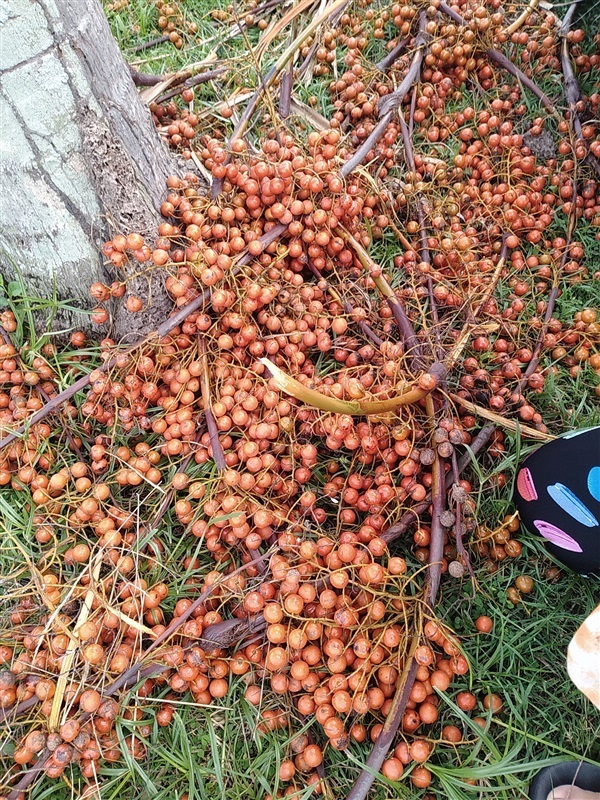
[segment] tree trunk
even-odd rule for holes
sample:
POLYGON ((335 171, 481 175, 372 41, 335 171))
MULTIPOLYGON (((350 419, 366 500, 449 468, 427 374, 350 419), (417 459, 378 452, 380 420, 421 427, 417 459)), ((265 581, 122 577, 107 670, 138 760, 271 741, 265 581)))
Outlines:
MULTIPOLYGON (((20 270, 28 293, 44 297, 73 298, 75 306, 90 305, 88 289, 94 280, 120 280, 125 274, 106 274, 100 249, 102 242, 119 232, 140 232, 152 247, 167 175, 173 172, 173 165, 153 126, 150 115, 140 100, 126 65, 111 34, 99 0, 0 0, 0 111, 3 124, 0 166, 3 187, 0 196, 0 269, 5 279, 14 279, 20 270)), ((132 340, 165 318, 171 306, 160 275, 156 271, 131 279, 127 289, 144 299, 145 309, 132 316, 121 302, 115 313, 112 335, 116 338, 132 340)), ((60 324, 82 324, 81 315, 61 314, 60 324)))

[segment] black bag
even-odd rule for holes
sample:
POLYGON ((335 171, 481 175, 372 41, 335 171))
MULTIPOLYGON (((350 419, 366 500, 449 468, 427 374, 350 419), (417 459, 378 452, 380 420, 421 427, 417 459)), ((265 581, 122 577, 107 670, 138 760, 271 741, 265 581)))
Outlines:
POLYGON ((514 497, 522 522, 528 530, 543 537, 550 552, 568 567, 581 574, 600 573, 600 426, 570 433, 544 445, 525 459, 518 472, 514 497))

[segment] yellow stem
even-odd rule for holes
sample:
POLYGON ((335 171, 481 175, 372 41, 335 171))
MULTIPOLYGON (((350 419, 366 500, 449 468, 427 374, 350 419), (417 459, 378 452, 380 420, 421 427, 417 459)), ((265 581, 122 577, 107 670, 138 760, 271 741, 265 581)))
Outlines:
POLYGON ((466 400, 458 395, 450 393, 449 395, 450 399, 470 412, 493 422, 497 425, 515 433, 519 432, 523 436, 541 441, 551 441, 557 438, 549 434, 544 433, 524 424, 517 423, 483 407, 466 400))
POLYGON ((273 380, 278 389, 294 397, 307 405, 329 412, 352 415, 368 415, 385 413, 394 410, 400 406, 414 403, 425 397, 429 391, 416 387, 409 390, 403 394, 385 400, 365 401, 346 401, 324 395, 316 390, 308 388, 284 372, 269 359, 261 358, 260 362, 264 364, 271 374, 273 380))
POLYGON ((529 6, 514 20, 504 32, 506 35, 510 36, 519 29, 526 19, 529 14, 537 7, 539 0, 530 0, 529 6))
POLYGON ((283 31, 285 27, 307 8, 313 4, 314 0, 300 0, 300 2, 294 4, 294 6, 283 15, 273 27, 270 32, 263 36, 257 45, 254 51, 255 59, 260 62, 270 43, 283 31))
POLYGON ((498 323, 491 323, 471 326, 467 323, 462 330, 445 363, 449 371, 455 366, 462 354, 472 336, 481 334, 484 335, 498 330, 500 326, 498 323))
POLYGON ((391 287, 383 275, 381 275, 372 278, 377 288, 381 295, 387 299, 397 300, 397 299, 391 287))
POLYGON ((293 56, 296 51, 309 36, 328 18, 343 5, 348 1, 346 0, 336 0, 332 4, 326 7, 324 11, 315 18, 294 40, 280 57, 276 63, 273 75, 266 87, 268 89, 274 82, 276 77, 281 70, 293 56))
POLYGON ((91 570, 91 576, 90 587, 87 591, 74 628, 74 637, 70 639, 66 652, 62 660, 48 723, 49 731, 56 731, 59 726, 59 718, 66 685, 79 642, 78 629, 88 620, 95 594, 93 585, 98 580, 102 563, 103 549, 100 549, 96 555, 94 564, 91 570))
POLYGON ((378 266, 368 254, 361 244, 340 224, 337 229, 339 232, 341 237, 351 245, 355 251, 358 258, 364 268, 369 269, 378 266))

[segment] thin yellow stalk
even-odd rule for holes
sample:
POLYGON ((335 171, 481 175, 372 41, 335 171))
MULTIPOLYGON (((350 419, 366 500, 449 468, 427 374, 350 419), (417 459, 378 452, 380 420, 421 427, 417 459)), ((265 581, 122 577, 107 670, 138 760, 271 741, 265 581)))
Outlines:
POLYGON ((373 276, 373 280, 378 290, 382 296, 388 299, 396 300, 396 297, 391 287, 382 274, 377 276, 373 276))
POLYGON ((389 217, 389 224, 391 228, 402 245, 405 249, 415 253, 419 252, 416 249, 404 235, 400 229, 396 226, 393 220, 389 217))
POLYGON ((102 563, 103 549, 100 549, 96 555, 94 564, 91 571, 90 587, 87 591, 74 629, 74 636, 70 640, 63 658, 50 713, 48 726, 51 733, 59 728, 59 718, 66 685, 79 642, 78 630, 88 619, 95 595, 93 585, 98 580, 102 563))
MULTIPOLYGON (((123 613, 121 610, 105 602, 104 599, 97 590, 93 590, 95 596, 105 610, 116 616, 127 625, 139 631, 145 635, 151 638, 156 635, 152 629, 136 620, 123 613)), ((82 623, 78 620, 77 627, 79 627, 82 623)))
POLYGON ((448 369, 452 369, 456 364, 472 336, 477 335, 484 335, 498 330, 500 326, 498 323, 491 323, 487 324, 483 324, 472 327, 466 324, 460 334, 453 348, 445 362, 448 369))
POLYGON ((300 14, 309 7, 314 4, 314 0, 302 0, 289 9, 265 36, 263 36, 254 50, 255 56, 259 63, 269 45, 285 28, 290 23, 300 14))
POLYGON ((385 277, 379 265, 374 262, 365 249, 341 224, 338 228, 342 237, 354 250, 363 267, 370 271, 370 275, 380 293, 387 301, 403 339, 405 350, 411 355, 411 365, 416 366, 423 366, 420 359, 421 347, 413 326, 405 310, 385 277))
POLYGON ((173 73, 160 83, 141 91, 140 96, 143 102, 149 105, 151 103, 175 83, 179 80, 178 75, 173 73))
POLYGON ((528 15, 537 7, 539 0, 530 0, 528 7, 508 26, 504 32, 508 36, 517 31, 525 21, 528 15))
POLYGON ((202 174, 205 180, 208 185, 212 180, 212 175, 206 168, 196 154, 192 147, 190 151, 192 159, 195 165, 197 170, 202 174))
POLYGON ((260 362, 265 365, 271 374, 273 380, 278 389, 294 397, 307 405, 327 412, 354 415, 367 415, 380 414, 392 411, 401 406, 414 403, 425 397, 429 392, 420 388, 412 388, 405 393, 386 400, 372 401, 346 401, 327 396, 313 389, 308 388, 284 372, 269 359, 261 358, 260 362))
POLYGON ((368 254, 361 244, 356 240, 354 236, 341 225, 337 226, 340 235, 346 242, 352 246, 360 262, 365 269, 371 269, 378 266, 368 254))
POLYGON ((379 266, 369 255, 365 249, 344 227, 340 225, 339 229, 341 237, 353 248, 359 260, 364 268, 372 271, 371 277, 381 295, 385 298, 394 302, 398 302, 396 295, 381 271, 379 266))
POLYGON ((343 300, 342 298, 336 290, 335 288, 331 287, 331 286, 328 281, 327 284, 327 290, 333 299, 341 305, 343 305, 343 300))
POLYGON ((294 40, 276 62, 273 76, 269 82, 267 88, 274 82, 275 78, 279 72, 293 56, 296 51, 309 36, 327 19, 342 6, 346 4, 348 0, 336 0, 330 5, 309 24, 294 40))
POLYGON ((450 399, 467 410, 476 415, 493 422, 497 425, 515 433, 519 432, 522 436, 542 441, 552 441, 557 437, 544 433, 524 424, 517 423, 481 406, 464 399, 458 395, 451 393, 449 395, 450 399))

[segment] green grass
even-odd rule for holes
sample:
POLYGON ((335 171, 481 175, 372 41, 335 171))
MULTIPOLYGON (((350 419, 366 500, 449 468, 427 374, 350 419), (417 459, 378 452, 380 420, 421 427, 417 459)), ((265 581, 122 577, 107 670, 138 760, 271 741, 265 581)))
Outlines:
POLYGON ((129 62, 133 62, 140 71, 160 74, 181 69, 191 63, 205 58, 219 43, 219 32, 211 18, 211 11, 221 5, 212 3, 208 0, 194 0, 181 5, 185 12, 185 19, 196 22, 198 26, 197 35, 185 34, 185 45, 180 51, 169 42, 161 43, 149 48, 137 51, 137 47, 162 35, 157 23, 159 15, 154 3, 148 0, 136 0, 119 11, 112 11, 107 14, 112 31, 124 55, 129 62))
MULTIPOLYGON (((456 747, 438 742, 431 766, 440 800, 466 800, 477 797, 516 800, 523 797, 531 776, 546 763, 579 757, 599 762, 600 717, 569 680, 566 670, 566 647, 576 628, 595 605, 598 583, 562 570, 559 580, 551 584, 544 574, 553 563, 538 539, 521 530, 522 554, 518 559, 504 561, 493 575, 475 562, 479 590, 474 597, 468 580, 444 579, 439 614, 461 638, 472 668, 442 699, 440 720, 430 734, 435 738, 444 723, 459 725, 467 743, 456 747), (480 702, 477 712, 488 719, 483 731, 453 703, 456 693, 471 688, 481 701, 488 691, 501 694, 505 708, 496 716, 488 716, 480 702), (534 577, 535 590, 514 607, 507 601, 507 589, 523 574, 534 577), (473 623, 481 613, 493 617, 495 625, 491 635, 477 635, 473 623)), ((127 701, 130 710, 140 704, 144 718, 135 722, 122 718, 118 722, 119 737, 126 737, 140 724, 150 724, 146 760, 103 765, 101 800, 179 800, 184 793, 191 800, 257 800, 278 791, 277 771, 291 737, 301 725, 264 736, 257 733, 257 711, 243 699, 244 681, 236 678, 228 696, 207 709, 196 706, 186 694, 180 698, 171 726, 161 729, 154 718, 161 699, 141 700, 132 689, 127 701)), ((158 35, 156 9, 151 1, 133 0, 121 11, 108 14, 111 27, 127 60, 134 61, 140 71, 161 73, 180 69, 216 50, 217 59, 230 59, 238 76, 248 82, 246 46, 241 37, 224 42, 229 26, 214 23, 210 12, 220 5, 210 0, 190 0, 183 4, 186 16, 198 23, 199 33, 179 52, 168 42, 135 54, 134 47, 158 35)), ((31 515, 21 493, 5 488, 0 496, 0 527, 10 531, 0 542, 0 598, 31 581, 29 566, 43 555, 31 534, 31 515)), ((554 434, 600 423, 600 407, 593 392, 598 378, 587 368, 574 380, 561 368, 557 376, 550 376, 535 403, 554 434)), ((513 509, 510 492, 519 461, 534 445, 507 433, 503 457, 478 459, 472 472, 478 478, 477 519, 491 527, 513 509), (506 488, 500 491, 491 480, 498 471, 506 473, 506 488)), ((170 611, 177 597, 194 592, 186 582, 195 573, 176 569, 185 556, 205 556, 201 542, 184 537, 175 517, 170 511, 161 522, 159 536, 170 559, 149 564, 144 577, 153 582, 168 578, 174 590, 165 607, 170 611)), ((30 298, 20 281, 3 286, 0 301, 14 310, 19 324, 13 339, 18 346, 28 341, 32 358, 50 336, 35 332, 34 316, 41 312, 51 317, 60 303, 30 298)), ((362 767, 367 749, 354 745, 342 753, 328 750, 326 775, 331 798, 344 798, 362 767)), ((597 303, 597 288, 588 283, 566 287, 557 304, 556 316, 569 323, 575 311, 597 303)), ((74 771, 71 788, 63 782, 34 784, 30 800, 63 800, 80 795, 82 786, 74 771)), ((407 773, 398 785, 378 777, 370 796, 374 800, 416 797, 407 773)), ((327 77, 296 88, 299 99, 316 98, 316 109, 327 116, 332 109, 327 77)), ((392 234, 387 233, 372 245, 371 255, 385 266, 390 266, 399 248, 392 234)), ((600 258, 600 243, 590 226, 579 225, 576 236, 584 243, 591 272, 600 258)), ((71 383, 74 351, 62 350, 52 361, 61 388, 71 383)), ((15 743, 12 732, 5 729, 0 740, 0 756, 9 755, 15 743)), ((201 107, 209 108, 215 99, 209 85, 196 93, 201 107)), ((212 475, 210 466, 192 466, 187 474, 210 482, 212 475)), ((386 52, 378 41, 365 54, 375 62, 386 52)), ((478 92, 465 92, 461 103, 482 104, 478 92)), ((554 97, 561 93, 555 82, 539 82, 554 97)), ((585 3, 583 18, 590 20, 598 3, 585 3)), ((540 111, 525 93, 525 100, 532 116, 540 111)), ((338 68, 343 71, 344 48, 339 47, 338 68)), ((158 502, 156 493, 144 497, 149 506, 158 502)), ((498 297, 506 297, 509 287, 500 283, 498 297)), ((446 155, 455 144, 450 138, 441 151, 446 155)), ((555 219, 556 231, 566 227, 565 219, 555 219)), ((410 558, 406 545, 398 542, 397 550, 410 558)), ((248 36, 255 44, 259 31, 251 28, 248 36)), ((133 554, 137 555, 146 541, 141 539, 133 554)), ((213 567, 205 558, 201 573, 213 567)), ((265 707, 274 701, 265 693, 265 707)), ((296 796, 310 797, 308 788, 296 796)), ((599 76, 587 75, 590 85, 599 76)))

